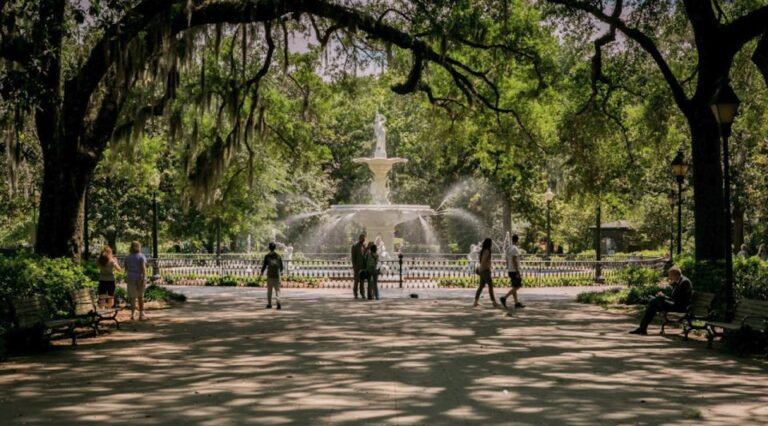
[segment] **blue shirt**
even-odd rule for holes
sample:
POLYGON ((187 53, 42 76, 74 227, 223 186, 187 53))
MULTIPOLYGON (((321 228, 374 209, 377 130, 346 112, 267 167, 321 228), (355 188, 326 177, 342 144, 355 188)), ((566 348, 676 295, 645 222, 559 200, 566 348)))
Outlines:
POLYGON ((125 258, 124 263, 125 269, 127 274, 126 279, 129 280, 144 280, 145 278, 144 272, 147 265, 147 260, 143 253, 132 253, 125 258))

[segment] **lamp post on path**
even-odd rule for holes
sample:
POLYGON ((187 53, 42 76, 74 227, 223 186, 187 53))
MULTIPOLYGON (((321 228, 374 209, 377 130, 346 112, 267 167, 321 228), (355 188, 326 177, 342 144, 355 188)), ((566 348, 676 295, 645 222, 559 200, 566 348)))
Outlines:
POLYGON ((677 205, 678 209, 677 224, 677 251, 678 257, 681 253, 682 241, 682 185, 689 169, 689 165, 685 160, 683 150, 678 150, 677 154, 670 165, 672 173, 676 180, 678 188, 677 195, 677 205))
POLYGON ((555 197, 555 193, 553 193, 549 187, 545 193, 544 196, 547 206, 547 214, 546 247, 546 260, 550 259, 552 245, 551 240, 551 206, 552 202, 555 197))
MULTIPOLYGON (((674 262, 674 252, 675 230, 675 223, 674 219, 670 220, 671 225, 670 236, 669 261, 669 265, 672 265, 674 262)), ((674 211, 677 204, 677 197, 674 191, 669 191, 667 198, 668 202, 671 208, 671 214, 674 218, 674 211)))
POLYGON ((723 145, 723 196, 724 200, 725 230, 724 241, 726 272, 725 294, 726 308, 726 320, 733 319, 734 309, 734 296, 733 279, 732 218, 730 192, 729 139, 731 135, 732 124, 738 113, 740 101, 728 82, 726 80, 716 93, 711 102, 712 111, 719 127, 723 145))

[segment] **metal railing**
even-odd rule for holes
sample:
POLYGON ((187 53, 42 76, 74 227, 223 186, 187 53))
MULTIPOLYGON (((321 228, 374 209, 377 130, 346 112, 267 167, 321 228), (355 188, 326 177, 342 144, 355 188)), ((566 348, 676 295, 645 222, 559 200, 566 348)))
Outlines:
MULTIPOLYGON (((528 279, 539 279, 554 280, 558 279, 585 280, 601 278, 607 282, 613 282, 618 278, 622 270, 631 265, 659 269, 663 267, 664 260, 660 258, 595 261, 568 260, 558 255, 547 260, 532 256, 525 256, 521 262, 522 274, 528 279)), ((216 276, 253 277, 259 275, 262 264, 261 258, 254 256, 245 256, 185 255, 179 256, 163 255, 158 259, 151 259, 152 264, 157 266, 161 275, 175 280, 192 279, 203 279, 216 276)), ((463 258, 432 258, 404 256, 400 258, 379 261, 379 282, 436 281, 448 279, 464 279, 476 277, 476 262, 471 262, 463 258)), ((304 258, 284 260, 284 274, 296 278, 307 278, 338 281, 352 280, 353 272, 349 257, 328 259, 312 259, 304 258)), ((496 256, 492 261, 493 267, 492 276, 497 279, 507 276, 505 259, 496 256)))

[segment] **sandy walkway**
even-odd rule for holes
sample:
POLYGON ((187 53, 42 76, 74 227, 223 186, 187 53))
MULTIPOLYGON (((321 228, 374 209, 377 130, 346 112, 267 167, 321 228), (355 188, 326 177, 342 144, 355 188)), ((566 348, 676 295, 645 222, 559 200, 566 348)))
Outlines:
POLYGON ((768 367, 766 363, 741 359, 705 349, 702 342, 682 342, 676 337, 637 338, 624 333, 634 325, 626 316, 541 295, 512 317, 488 307, 473 310, 462 298, 391 299, 376 303, 344 300, 329 292, 312 298, 312 291, 288 291, 288 310, 264 311, 261 290, 231 290, 218 295, 199 290, 184 308, 155 312, 151 322, 125 326, 125 331, 98 340, 82 339, 82 345, 0 364, 0 423, 5 424, 302 424, 475 424, 490 425, 513 424, 720 424, 727 425, 768 424, 768 367))

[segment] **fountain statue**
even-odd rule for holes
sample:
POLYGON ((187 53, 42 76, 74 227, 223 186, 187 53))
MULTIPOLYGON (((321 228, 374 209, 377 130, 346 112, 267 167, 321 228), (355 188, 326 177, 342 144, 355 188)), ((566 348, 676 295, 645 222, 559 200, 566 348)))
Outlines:
POLYGON ((382 259, 388 259, 391 254, 383 249, 394 249, 394 229, 398 224, 406 222, 425 216, 431 216, 437 214, 429 205, 392 205, 389 199, 389 190, 388 179, 389 173, 395 164, 406 163, 407 159, 387 156, 386 147, 386 118, 377 111, 374 123, 375 145, 373 157, 368 157, 352 159, 355 163, 366 164, 373 174, 373 179, 369 189, 372 199, 372 204, 342 205, 332 205, 328 213, 332 218, 341 219, 347 219, 364 227, 368 235, 369 240, 380 242, 379 252, 382 259))
POLYGON ((386 147, 386 130, 384 126, 386 122, 386 118, 377 111, 375 116, 374 131, 376 139, 375 151, 374 152, 374 158, 387 158, 386 147))
POLYGON ((471 244, 469 253, 467 254, 467 258, 468 262, 467 269, 469 273, 474 273, 475 269, 479 266, 479 262, 480 254, 482 247, 482 242, 476 244, 471 244))

